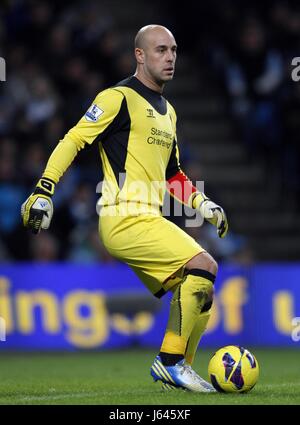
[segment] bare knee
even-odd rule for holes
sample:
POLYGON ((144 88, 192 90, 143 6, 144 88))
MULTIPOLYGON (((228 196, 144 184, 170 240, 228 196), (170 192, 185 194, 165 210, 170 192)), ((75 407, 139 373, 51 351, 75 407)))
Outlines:
POLYGON ((217 274, 218 269, 218 265, 217 263, 211 255, 206 252, 203 252, 194 257, 185 265, 185 269, 191 270, 192 269, 198 269, 205 270, 214 275, 215 277, 217 274))

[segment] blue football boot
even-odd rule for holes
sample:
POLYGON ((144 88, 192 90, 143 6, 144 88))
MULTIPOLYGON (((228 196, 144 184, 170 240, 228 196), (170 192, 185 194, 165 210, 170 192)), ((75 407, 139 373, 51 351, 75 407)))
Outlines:
POLYGON ((212 385, 203 379, 192 369, 190 365, 186 364, 184 359, 180 361, 174 366, 167 366, 163 365, 160 356, 157 356, 154 361, 151 367, 150 373, 154 380, 155 381, 161 381, 164 390, 185 389, 193 392, 210 393, 216 391, 212 385))

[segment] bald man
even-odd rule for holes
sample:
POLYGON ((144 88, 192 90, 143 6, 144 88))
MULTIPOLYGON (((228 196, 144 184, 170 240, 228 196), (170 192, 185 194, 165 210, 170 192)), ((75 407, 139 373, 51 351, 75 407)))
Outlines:
POLYGON ((151 368, 151 374, 155 381, 161 381, 163 389, 184 389, 195 392, 214 392, 214 388, 191 368, 199 341, 207 325, 213 300, 213 286, 217 272, 217 263, 198 243, 181 229, 161 215, 161 210, 166 189, 182 203, 199 210, 203 217, 216 227, 219 237, 225 237, 228 228, 226 216, 222 208, 209 200, 205 194, 198 191, 180 168, 179 157, 176 135, 176 114, 174 108, 162 95, 165 83, 173 79, 175 68, 177 46, 173 34, 166 28, 159 25, 149 25, 140 29, 135 38, 135 54, 137 65, 135 74, 98 94, 90 107, 79 121, 58 144, 49 159, 44 172, 34 191, 22 206, 23 224, 35 233, 49 227, 53 212, 52 197, 55 187, 78 153, 87 144, 98 143, 104 174, 101 197, 98 203, 100 238, 107 249, 113 256, 129 265, 152 294, 159 298, 169 291, 173 293, 170 307, 169 320, 159 354, 155 359, 151 368))

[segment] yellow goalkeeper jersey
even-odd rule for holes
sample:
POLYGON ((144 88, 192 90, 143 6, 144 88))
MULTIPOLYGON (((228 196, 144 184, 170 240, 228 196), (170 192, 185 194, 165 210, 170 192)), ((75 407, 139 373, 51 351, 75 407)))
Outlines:
POLYGON ((174 109, 161 94, 152 90, 144 85, 136 77, 132 76, 114 86, 99 93, 88 110, 76 125, 65 136, 61 143, 74 147, 69 149, 69 158, 62 159, 58 152, 52 154, 47 165, 44 176, 57 182, 76 154, 87 143, 98 142, 103 166, 104 178, 102 189, 101 205, 115 205, 125 202, 137 203, 142 204, 146 207, 158 209, 162 207, 166 186, 166 180, 176 174, 180 170, 178 149, 176 139, 176 114, 174 109))

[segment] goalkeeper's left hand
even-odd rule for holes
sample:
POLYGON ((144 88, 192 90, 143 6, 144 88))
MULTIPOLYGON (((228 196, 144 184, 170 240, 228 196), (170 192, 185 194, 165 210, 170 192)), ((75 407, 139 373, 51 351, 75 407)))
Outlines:
POLYGON ((228 223, 226 215, 222 207, 218 205, 213 202, 202 193, 195 196, 192 202, 193 207, 199 210, 201 215, 205 219, 213 225, 217 227, 217 233, 220 238, 224 238, 226 236, 228 229, 228 223))

